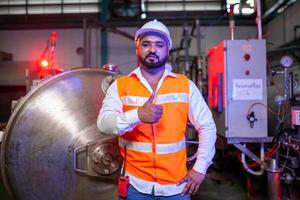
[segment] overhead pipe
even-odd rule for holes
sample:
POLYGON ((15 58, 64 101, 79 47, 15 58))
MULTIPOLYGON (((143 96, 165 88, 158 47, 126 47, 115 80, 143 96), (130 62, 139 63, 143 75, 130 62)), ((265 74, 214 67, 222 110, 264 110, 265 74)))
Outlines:
MULTIPOLYGON (((266 11, 262 17, 263 20, 266 20, 269 16, 273 15, 276 11, 284 5, 286 4, 286 0, 278 0, 273 6, 266 11)), ((257 2, 259 1, 260 3, 260 0, 257 0, 257 2)))

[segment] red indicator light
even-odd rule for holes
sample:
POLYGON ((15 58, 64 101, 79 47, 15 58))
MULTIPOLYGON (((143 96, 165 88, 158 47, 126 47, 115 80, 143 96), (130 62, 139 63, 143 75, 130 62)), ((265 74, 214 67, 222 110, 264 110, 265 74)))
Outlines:
POLYGON ((49 64, 48 60, 44 59, 43 59, 41 60, 40 61, 40 66, 44 68, 46 68, 50 65, 49 64))
POLYGON ((246 70, 245 73, 247 75, 251 74, 250 73, 250 70, 246 70))

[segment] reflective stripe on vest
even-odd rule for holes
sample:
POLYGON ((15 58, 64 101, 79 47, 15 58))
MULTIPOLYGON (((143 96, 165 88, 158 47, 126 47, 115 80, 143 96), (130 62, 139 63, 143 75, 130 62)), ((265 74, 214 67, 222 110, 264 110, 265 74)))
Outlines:
MULTIPOLYGON (((166 94, 158 95, 155 101, 155 104, 160 104, 176 102, 188 102, 189 98, 187 93, 168 93, 170 94, 166 94)), ((130 96, 122 96, 121 99, 123 105, 134 106, 142 106, 146 103, 145 102, 150 98, 148 97, 130 96)))
POLYGON ((162 94, 157 96, 155 103, 158 104, 168 103, 179 102, 188 102, 189 98, 187 93, 172 93, 168 94, 162 94))
MULTIPOLYGON (((122 139, 124 138, 119 138, 119 145, 120 147, 124 147, 126 144, 126 148, 131 150, 141 152, 148 153, 152 153, 152 143, 138 142, 128 140, 122 139)), ((164 154, 173 153, 177 152, 186 147, 186 141, 187 140, 183 139, 182 140, 176 143, 162 144, 156 144, 156 153, 159 154, 164 154)))

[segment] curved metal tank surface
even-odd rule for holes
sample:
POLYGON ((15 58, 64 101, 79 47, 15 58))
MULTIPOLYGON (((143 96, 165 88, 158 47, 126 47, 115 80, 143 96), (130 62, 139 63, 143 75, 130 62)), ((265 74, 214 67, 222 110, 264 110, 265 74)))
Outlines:
POLYGON ((119 154, 117 143, 117 137, 104 135, 97 129, 96 122, 104 95, 103 87, 107 87, 108 82, 112 80, 113 76, 107 72, 94 69, 79 69, 72 71, 66 72, 43 81, 20 101, 13 113, 6 128, 1 148, 1 172, 4 185, 13 199, 18 200, 103 200, 117 199, 117 181, 121 164, 121 158, 119 154))

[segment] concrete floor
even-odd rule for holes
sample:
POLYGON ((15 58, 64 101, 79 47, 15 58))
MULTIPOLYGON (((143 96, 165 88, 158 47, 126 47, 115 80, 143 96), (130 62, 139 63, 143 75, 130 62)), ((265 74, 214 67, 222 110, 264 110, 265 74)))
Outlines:
POLYGON ((210 174, 208 174, 206 179, 195 196, 191 199, 196 200, 218 200, 225 199, 236 200, 240 200, 247 199, 247 196, 244 188, 238 183, 234 182, 231 180, 227 180, 223 179, 224 178, 219 175, 218 176, 222 179, 211 178, 210 179, 210 174))
MULTIPOLYGON (((210 169, 204 182, 201 186, 197 194, 192 197, 192 200, 268 200, 266 185, 264 181, 264 177, 251 177, 252 185, 252 194, 248 195, 245 184, 245 181, 238 177, 237 174, 231 174, 227 172, 226 173, 217 171, 214 169, 210 169)), ((3 184, 0 181, 0 200, 11 200, 8 195, 4 188, 3 184)), ((291 200, 297 200, 300 198, 294 197, 288 199, 291 200)), ((281 200, 288 200, 286 197, 281 200)), ((239 171, 238 174, 243 172, 239 171)), ((299 193, 297 196, 299 197, 299 193)), ((299 186, 296 187, 299 188, 299 186)))
MULTIPOLYGON (((208 173, 206 178, 204 182, 195 196, 193 196, 192 200, 249 200, 252 198, 247 198, 247 193, 243 183, 238 181, 236 175, 223 172, 219 172, 215 169, 211 168, 208 173)), ((0 199, 3 200, 10 200, 10 199, 6 192, 1 182, 0 185, 0 199)), ((257 198, 253 198, 253 200, 260 200, 260 199, 257 198)), ((261 200, 265 200, 268 198, 260 198, 262 199, 261 200)))
POLYGON ((224 156, 223 152, 217 151, 213 163, 208 170, 206 178, 195 196, 193 196, 192 200, 268 200, 267 191, 267 180, 265 175, 261 176, 255 176, 247 173, 242 167, 236 155, 233 150, 228 153, 224 156), (248 181, 248 190, 247 187, 247 179, 248 181))
MULTIPOLYGON (((196 195, 192 197, 192 200, 266 200, 268 199, 265 193, 266 189, 266 185, 264 183, 264 178, 250 177, 250 179, 252 182, 252 196, 247 195, 246 186, 246 181, 247 173, 242 170, 238 161, 229 159, 225 162, 221 161, 222 167, 219 165, 217 165, 219 161, 214 163, 209 169, 206 178, 196 195)), ((0 181, 0 200, 10 200, 8 195, 5 190, 3 185, 0 181)))
MULTIPOLYGON (((239 184, 234 182, 228 181, 224 181, 218 182, 220 181, 213 180, 208 177, 203 184, 196 195, 194 196, 193 196, 192 200, 246 200, 251 198, 247 198, 247 195, 244 188, 239 184)), ((0 199, 3 200, 11 200, 7 194, 2 184, 0 184, 0 199)))
MULTIPOLYGON (((247 176, 245 172, 241 171, 235 171, 238 173, 231 173, 227 171, 219 171, 213 168, 214 169, 210 169, 204 182, 195 196, 193 196, 192 200, 267 200, 267 194, 263 191, 261 187, 262 183, 257 183, 257 181, 262 181, 257 179, 251 183, 252 187, 252 193, 248 193, 246 187, 246 182, 247 176)), ((254 178, 250 177, 250 180, 254 178)))

